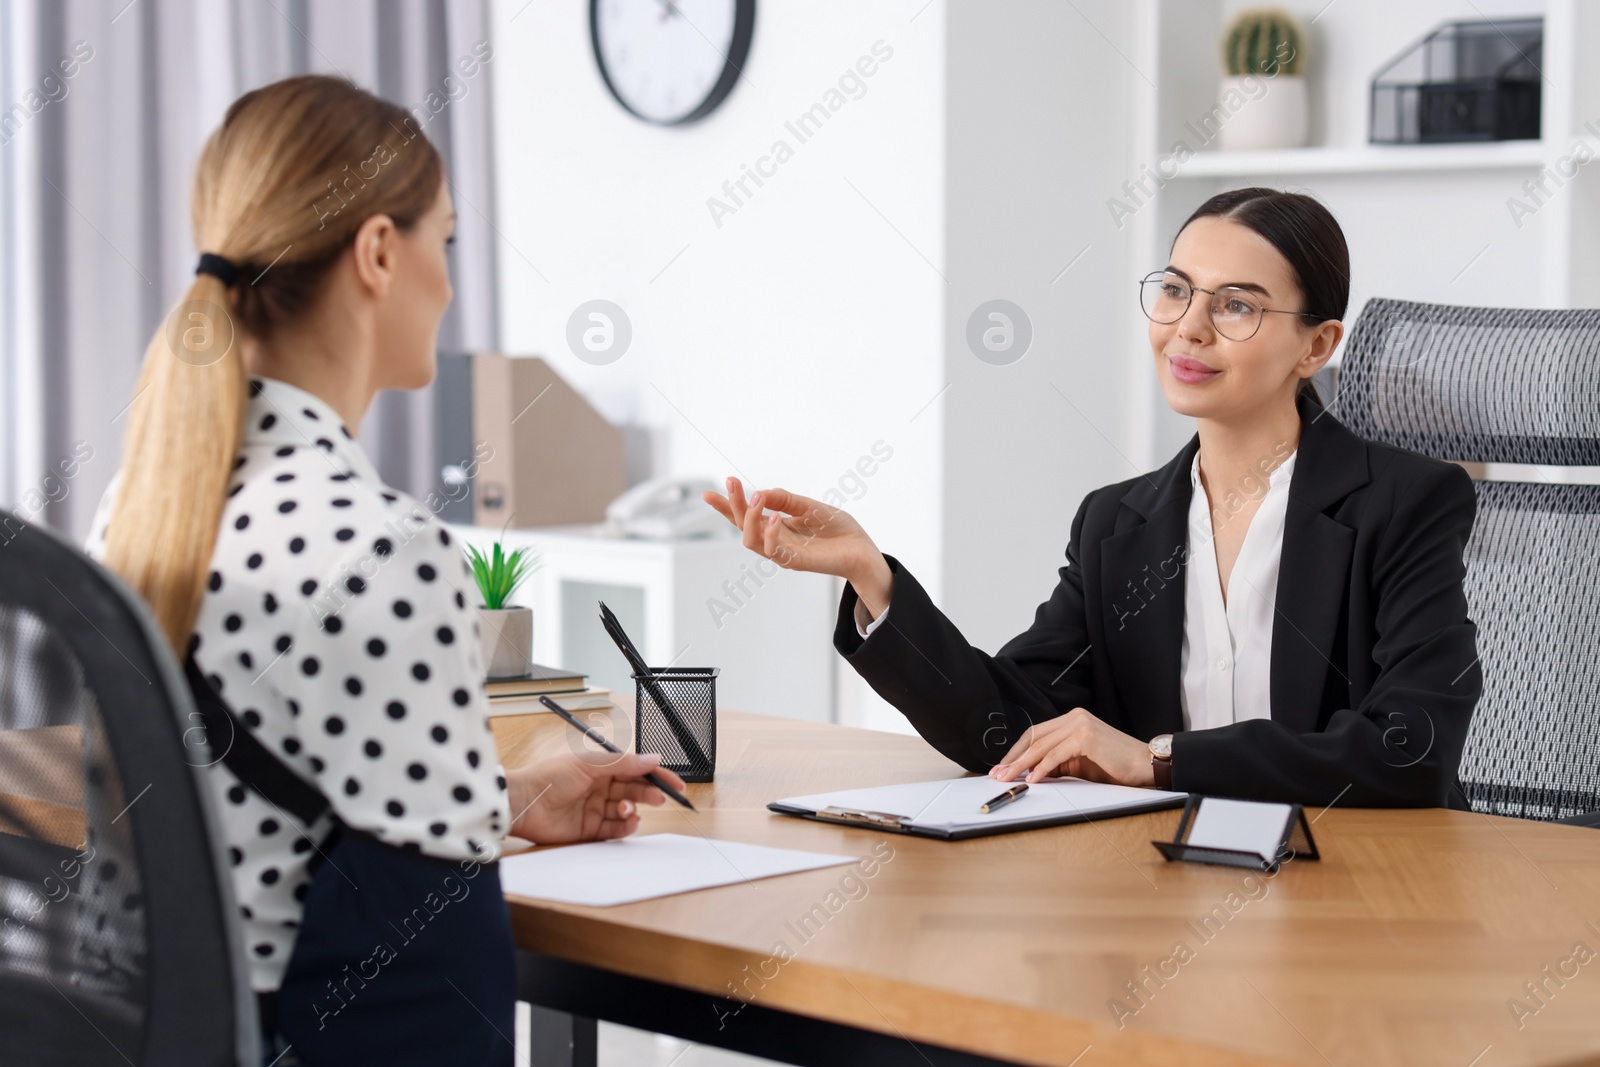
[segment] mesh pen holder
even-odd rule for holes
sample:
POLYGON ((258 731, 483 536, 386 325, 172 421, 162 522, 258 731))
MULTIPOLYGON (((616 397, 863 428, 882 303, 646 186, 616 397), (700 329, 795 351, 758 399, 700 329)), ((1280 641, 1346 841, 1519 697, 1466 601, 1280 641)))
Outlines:
POLYGON ((636 703, 634 750, 639 753, 659 752, 664 767, 676 773, 687 782, 713 782, 716 756, 716 681, 721 668, 660 668, 645 674, 633 674, 636 684, 636 703))

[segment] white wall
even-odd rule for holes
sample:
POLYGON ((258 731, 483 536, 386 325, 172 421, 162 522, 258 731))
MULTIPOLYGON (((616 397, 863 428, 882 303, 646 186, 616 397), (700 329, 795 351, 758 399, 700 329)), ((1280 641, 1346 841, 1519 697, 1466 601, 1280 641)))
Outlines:
POLYGON ((944 608, 972 643, 991 652, 1032 623, 1035 607, 1053 591, 1075 513, 1088 491, 1142 473, 1129 459, 1139 453, 1127 403, 1128 360, 1148 357, 1128 344, 1125 317, 1136 314, 1130 232, 1113 226, 1104 204, 1131 175, 1133 8, 1122 0, 1009 0, 1004 4, 954 0, 949 6, 947 75, 947 249, 951 287, 945 317, 946 428, 944 608), (979 305, 998 297, 1020 306, 1031 321, 1034 336, 1027 354, 1008 366, 982 362, 967 344, 967 320, 979 305))
MULTIPOLYGON (((937 403, 920 412, 941 388, 944 237, 944 0, 814 4, 791 0, 761 2, 745 77, 718 111, 693 127, 662 129, 637 121, 610 99, 589 47, 587 3, 502 0, 495 5, 497 188, 503 346, 511 354, 543 354, 614 421, 654 427, 659 474, 721 476, 742 473, 756 486, 783 486, 818 497, 839 484, 880 439, 893 450, 848 505, 884 548, 906 560, 938 596, 942 551, 942 413, 937 403), (566 320, 577 305, 598 297, 617 303, 632 320, 633 344, 618 362, 596 367, 578 360, 565 345, 566 320), (880 40, 894 53, 809 141, 799 144, 784 124, 812 106, 880 40), (719 227, 706 203, 782 138, 794 155, 719 227)), ((843 669, 843 719, 892 728, 904 722, 843 669)))

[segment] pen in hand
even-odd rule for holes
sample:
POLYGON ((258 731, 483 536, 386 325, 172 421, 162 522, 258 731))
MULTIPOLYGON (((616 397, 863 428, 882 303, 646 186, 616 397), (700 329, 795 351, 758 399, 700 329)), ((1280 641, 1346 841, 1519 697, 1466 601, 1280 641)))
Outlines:
MULTIPOLYGON (((582 722, 548 696, 540 696, 540 702, 601 747, 612 754, 623 755, 624 753, 609 740, 582 722)), ((644 778, 674 801, 691 811, 698 811, 685 795, 668 785, 655 773, 647 773, 644 778)))

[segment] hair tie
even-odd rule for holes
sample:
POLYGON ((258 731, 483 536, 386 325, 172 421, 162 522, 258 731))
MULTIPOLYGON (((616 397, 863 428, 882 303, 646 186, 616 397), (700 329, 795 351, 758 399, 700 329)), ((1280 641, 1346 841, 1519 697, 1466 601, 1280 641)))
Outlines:
POLYGON ((202 253, 195 271, 196 275, 209 274, 219 279, 226 288, 231 288, 240 275, 240 268, 222 256, 210 253, 202 253))

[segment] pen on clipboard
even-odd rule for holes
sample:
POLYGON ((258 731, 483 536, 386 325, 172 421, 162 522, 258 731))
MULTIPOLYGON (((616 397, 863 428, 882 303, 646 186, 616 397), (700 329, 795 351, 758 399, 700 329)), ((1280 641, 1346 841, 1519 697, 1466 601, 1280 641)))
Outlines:
POLYGON ((1029 786, 1025 784, 1019 784, 986 802, 979 809, 981 813, 989 813, 1018 799, 1028 791, 1029 786))
MULTIPOLYGON (((621 755, 625 754, 605 737, 580 721, 548 696, 540 696, 541 702, 567 722, 610 753, 621 755)), ((692 811, 698 811, 687 797, 670 786, 655 773, 647 773, 644 777, 653 785, 679 804, 692 811)))

